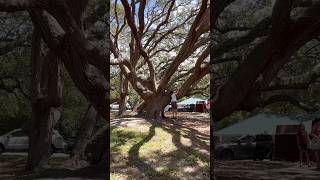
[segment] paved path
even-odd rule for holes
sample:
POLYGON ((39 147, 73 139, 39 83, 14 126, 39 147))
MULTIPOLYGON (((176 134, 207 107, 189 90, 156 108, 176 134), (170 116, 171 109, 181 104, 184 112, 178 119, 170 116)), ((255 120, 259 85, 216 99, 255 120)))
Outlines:
POLYGON ((297 163, 278 161, 263 161, 241 160, 236 161, 216 161, 214 166, 216 175, 218 180, 222 180, 226 179, 231 180, 235 179, 242 180, 252 180, 256 179, 267 180, 273 180, 277 179, 282 180, 320 180, 320 171, 315 171, 315 166, 311 167, 299 167, 297 163))
POLYGON ((40 178, 36 180, 105 180, 103 179, 94 179, 80 178, 40 178))

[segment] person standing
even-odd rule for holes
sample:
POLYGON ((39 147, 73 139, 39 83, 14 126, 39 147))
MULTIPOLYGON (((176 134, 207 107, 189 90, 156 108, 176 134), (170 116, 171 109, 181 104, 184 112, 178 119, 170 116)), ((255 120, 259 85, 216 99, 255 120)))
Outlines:
MULTIPOLYGON (((171 90, 169 93, 166 89, 163 95, 163 98, 170 98, 167 105, 171 103, 171 93, 172 95, 171 90)), ((165 112, 166 106, 163 110, 162 108, 161 115, 162 119, 166 119, 168 117, 165 116, 165 112)))
POLYGON ((317 166, 316 170, 320 171, 320 119, 316 119, 313 124, 312 126, 312 130, 311 135, 310 135, 312 139, 311 140, 311 150, 313 151, 315 158, 316 164, 317 162, 317 166))
POLYGON ((172 107, 173 119, 177 118, 177 100, 176 93, 173 91, 169 92, 171 93, 171 105, 172 107))
POLYGON ((303 156, 305 155, 308 167, 310 165, 309 162, 309 151, 308 153, 310 142, 308 136, 308 134, 305 129, 305 127, 303 123, 300 123, 298 135, 299 154, 300 163, 300 167, 302 167, 303 163, 303 156))

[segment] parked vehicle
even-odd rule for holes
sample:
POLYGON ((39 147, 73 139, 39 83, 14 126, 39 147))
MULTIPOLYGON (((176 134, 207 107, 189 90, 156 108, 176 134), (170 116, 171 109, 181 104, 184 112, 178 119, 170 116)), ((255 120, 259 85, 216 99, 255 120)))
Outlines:
POLYGON ((72 153, 72 151, 75 146, 77 141, 77 137, 68 137, 70 138, 65 138, 64 141, 65 141, 67 145, 65 150, 67 154, 72 153))
POLYGON ((119 109, 119 104, 115 102, 111 104, 110 103, 110 108, 113 109, 119 109))
MULTIPOLYGON (((119 104, 117 102, 113 102, 115 103, 110 104, 110 108, 114 110, 118 110, 119 108, 119 104)), ((129 109, 127 110, 131 109, 132 109, 132 108, 128 102, 126 105, 126 109, 129 109)))
POLYGON ((169 105, 167 105, 164 109, 165 112, 169 112, 172 111, 172 107, 170 103, 169 105))
POLYGON ((224 160, 229 160, 252 159, 256 160, 257 159, 262 160, 267 158, 271 158, 272 148, 272 136, 270 135, 259 135, 255 136, 249 135, 245 135, 230 141, 230 143, 216 144, 214 154, 216 158, 224 160))
POLYGON ((256 146, 253 159, 255 160, 260 159, 258 160, 268 159, 272 159, 273 149, 273 137, 271 135, 263 134, 259 134, 255 136, 256 140, 256 146))
MULTIPOLYGON (((21 151, 27 151, 29 147, 29 138, 25 132, 21 129, 15 129, 4 135, 0 136, 0 155, 2 152, 21 151)), ((58 131, 54 130, 53 129, 52 138, 51 153, 60 152, 65 152, 67 145, 64 140, 62 136, 60 135, 58 131)))
MULTIPOLYGON (((177 108, 178 112, 205 112, 207 111, 205 101, 197 101, 196 104, 184 104, 182 105, 180 104, 179 103, 177 108)), ((170 103, 169 105, 166 106, 164 110, 166 112, 170 112, 172 111, 172 107, 170 103)))
MULTIPOLYGON (((187 112, 188 108, 187 110, 187 105, 179 105, 178 103, 177 110, 179 112, 187 112)), ((171 103, 165 107, 164 110, 166 112, 172 112, 172 108, 171 103)))

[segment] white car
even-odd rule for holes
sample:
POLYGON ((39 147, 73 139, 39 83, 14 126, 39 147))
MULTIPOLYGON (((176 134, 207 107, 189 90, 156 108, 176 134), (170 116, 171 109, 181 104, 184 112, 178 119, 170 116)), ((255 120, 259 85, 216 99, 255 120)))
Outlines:
MULTIPOLYGON (((118 110, 119 108, 119 104, 117 102, 113 102, 115 103, 110 104, 110 108, 114 110, 118 110)), ((132 108, 128 102, 126 105, 126 109, 132 109, 132 108)))
MULTIPOLYGON (((186 110, 185 109, 188 107, 185 105, 179 105, 178 103, 177 108, 177 110, 182 112, 186 110)), ((171 104, 167 105, 164 109, 164 112, 171 112, 172 110, 172 105, 171 104)))
POLYGON ((110 108, 113 109, 119 109, 119 104, 115 102, 115 103, 110 104, 110 108))
POLYGON ((165 112, 167 112, 172 109, 172 106, 171 105, 167 105, 164 109, 165 112))
MULTIPOLYGON (((0 154, 5 151, 9 152, 10 151, 27 151, 29 146, 29 137, 20 129, 15 129, 4 135, 0 136, 0 154)), ((55 130, 53 130, 52 137, 52 141, 51 150, 50 148, 51 153, 58 152, 65 152, 67 145, 64 140, 62 136, 55 130)))

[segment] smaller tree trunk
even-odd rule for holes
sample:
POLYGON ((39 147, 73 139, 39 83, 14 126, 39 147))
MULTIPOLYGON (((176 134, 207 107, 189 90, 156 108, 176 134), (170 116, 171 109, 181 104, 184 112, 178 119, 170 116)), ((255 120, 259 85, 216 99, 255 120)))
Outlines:
POLYGON ((31 81, 32 93, 31 99, 32 107, 32 115, 31 124, 28 131, 29 137, 29 151, 26 169, 30 170, 34 170, 36 167, 46 165, 49 158, 54 147, 52 147, 52 130, 55 124, 61 118, 62 104, 62 83, 61 62, 55 54, 49 51, 44 59, 41 56, 41 36, 36 28, 33 35, 32 50, 32 83, 31 81))
POLYGON ((98 121, 100 117, 95 109, 92 105, 89 105, 89 106, 84 116, 81 121, 79 136, 78 140, 72 152, 72 158, 66 162, 64 166, 70 169, 77 169, 85 167, 89 165, 86 160, 85 151, 87 146, 95 132, 94 131, 98 121))
POLYGON ((121 72, 120 77, 120 94, 119 109, 118 116, 123 115, 124 112, 126 112, 127 99, 128 95, 128 81, 121 72))
POLYGON ((73 156, 81 158, 84 158, 84 151, 87 144, 91 137, 93 136, 95 127, 100 117, 95 109, 92 105, 89 105, 88 109, 84 117, 81 122, 79 137, 79 138, 74 149, 73 150, 73 156))
POLYGON ((142 113, 146 106, 146 102, 140 102, 138 103, 137 103, 133 109, 133 111, 136 111, 138 113, 142 113))
MULTIPOLYGON (((29 132, 29 150, 27 164, 26 169, 29 170, 34 170, 35 168, 47 165, 47 163, 51 155, 52 150, 54 150, 54 147, 52 145, 52 131, 54 124, 58 119, 55 118, 58 116, 54 115, 60 110, 54 109, 56 108, 51 108, 49 111, 45 110, 35 110, 33 113, 33 121, 31 128, 29 132)), ((38 107, 37 105, 34 106, 38 107)))
POLYGON ((97 131, 96 132, 91 138, 88 142, 85 152, 88 157, 87 157, 89 162, 92 164, 96 164, 102 161, 106 164, 107 168, 109 168, 109 163, 107 163, 107 159, 109 158, 110 150, 110 148, 108 148, 110 145, 110 139, 108 138, 110 135, 110 129, 109 125, 105 125, 97 131), (90 153, 90 157, 89 155, 90 153))

